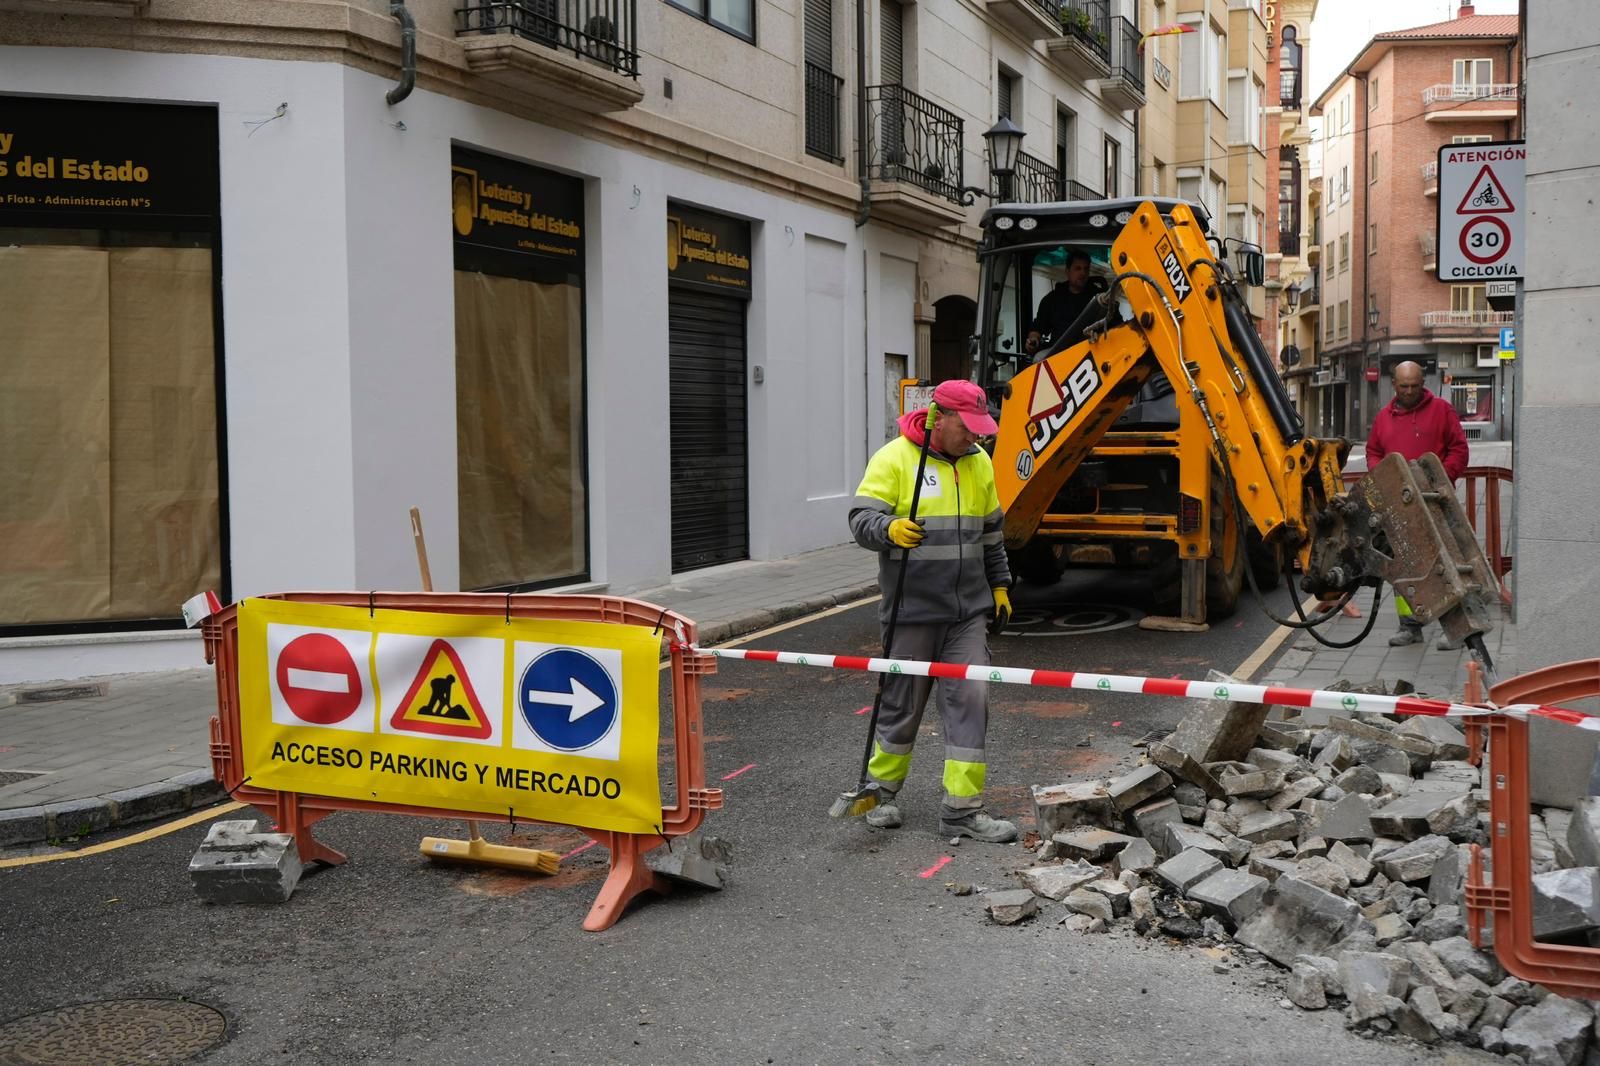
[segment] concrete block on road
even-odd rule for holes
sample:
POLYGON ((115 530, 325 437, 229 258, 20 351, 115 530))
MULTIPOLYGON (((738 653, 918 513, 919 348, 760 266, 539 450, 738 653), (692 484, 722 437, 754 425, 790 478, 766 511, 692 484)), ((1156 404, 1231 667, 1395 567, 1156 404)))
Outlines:
POLYGON ((1190 898, 1205 905, 1207 912, 1222 920, 1230 930, 1236 929, 1260 910, 1269 882, 1264 878, 1242 870, 1217 870, 1191 886, 1185 894, 1190 898))
POLYGON ((1258 771, 1249 773, 1227 774, 1220 779, 1227 796, 1232 799, 1245 798, 1265 798, 1277 794, 1284 788, 1286 781, 1285 775, 1278 771, 1258 771))
POLYGON ((1036 824, 1041 837, 1048 839, 1060 832, 1069 832, 1081 825, 1087 825, 1111 828, 1117 827, 1116 813, 1112 806, 1110 793, 1099 783, 1069 783, 1045 787, 1034 786, 1032 791, 1036 824))
POLYGON ((1091 863, 1078 861, 1061 865, 1033 867, 1022 871, 1020 876, 1033 892, 1048 899, 1059 901, 1075 890, 1103 877, 1103 870, 1091 863))
POLYGON ((203 901, 217 903, 279 903, 287 900, 296 887, 303 868, 293 836, 279 833, 257 833, 255 820, 215 822, 188 866, 193 886, 203 901))
MULTIPOLYGON (((1528 722, 1529 766, 1538 767, 1538 772, 1529 775, 1530 802, 1539 806, 1554 806, 1571 809, 1589 793, 1588 785, 1600 739, 1600 733, 1574 729, 1566 724, 1542 718, 1530 718, 1528 722)), ((1583 859, 1584 866, 1595 864, 1583 859)))
POLYGON ((1158 866, 1155 871, 1155 876, 1178 893, 1184 893, 1194 884, 1223 868, 1223 864, 1212 854, 1198 849, 1188 849, 1158 866))
POLYGON ((1202 830, 1185 825, 1168 825, 1164 849, 1158 849, 1159 853, 1169 857, 1175 857, 1187 850, 1196 850, 1210 854, 1219 860, 1230 854, 1229 849, 1221 841, 1202 830))
POLYGON ((1534 874, 1533 930, 1537 938, 1555 937, 1600 928, 1600 870, 1591 866, 1534 874))
POLYGON ((684 884, 719 890, 728 885, 728 863, 733 851, 722 838, 695 833, 669 839, 665 848, 657 848, 644 856, 645 865, 662 876, 684 884))
POLYGON ((1334 804, 1313 821, 1311 832, 1332 842, 1343 842, 1347 844, 1370 843, 1375 836, 1371 823, 1371 805, 1361 794, 1351 793, 1334 804))
POLYGON ((1124 814, 1131 812, 1136 808, 1169 792, 1173 786, 1173 779, 1160 767, 1152 764, 1146 764, 1110 782, 1106 789, 1110 796, 1111 803, 1117 812, 1124 814))
POLYGON ((996 924, 1007 925, 1016 924, 1033 917, 1038 913, 1037 897, 1031 890, 1025 889, 992 891, 985 894, 984 899, 989 916, 996 924))
POLYGON ((1113 873, 1119 875, 1131 872, 1137 875, 1146 873, 1154 869, 1160 860, 1155 850, 1147 839, 1136 839, 1113 857, 1110 868, 1113 873))
POLYGON ((1111 904, 1113 915, 1119 917, 1128 914, 1130 906, 1131 889, 1120 881, 1106 878, 1101 878, 1086 885, 1084 890, 1101 895, 1111 904))
POLYGON ((1219 696, 1186 714, 1173 734, 1166 739, 1165 745, 1185 754, 1200 763, 1240 759, 1256 745, 1256 738, 1269 710, 1265 705, 1229 702, 1226 698, 1226 686, 1238 683, 1233 677, 1211 670, 1207 679, 1216 686, 1219 696))
POLYGON ((1202 789, 1207 797, 1216 799, 1225 798, 1225 793, 1219 781, 1194 757, 1166 743, 1156 743, 1148 749, 1151 760, 1177 780, 1189 783, 1202 789))
POLYGON ((1104 861, 1134 841, 1135 837, 1103 829, 1084 829, 1070 832, 1057 832, 1051 839, 1057 845, 1059 853, 1069 859, 1084 859, 1092 861, 1104 861))
POLYGON ((1596 1022, 1590 1007, 1552 994, 1530 1009, 1513 1017, 1500 1034, 1507 1053, 1520 1055, 1528 1063, 1560 1063, 1564 1066, 1576 1066, 1583 1061, 1591 1026, 1596 1022))
POLYGON ((1355 886, 1364 885, 1370 881, 1375 871, 1374 865, 1343 842, 1336 842, 1330 847, 1327 858, 1338 865, 1344 872, 1350 885, 1355 886))
POLYGON ((1430 947, 1452 976, 1459 980, 1465 973, 1488 985, 1493 986, 1505 978, 1505 972, 1489 952, 1474 948, 1465 937, 1452 937, 1433 942, 1430 947))
POLYGON ((1112 901, 1102 894, 1086 889, 1077 889, 1070 893, 1063 901, 1070 911, 1102 920, 1109 924, 1115 917, 1112 901))
POLYGON ((1169 826, 1185 824, 1181 805, 1169 797, 1150 801, 1132 810, 1126 817, 1126 821, 1132 823, 1130 827, 1159 851, 1169 826))
POLYGON ((1341 865, 1325 857, 1313 856, 1296 861, 1294 875, 1298 879, 1339 896, 1345 896, 1350 888, 1350 878, 1341 865))
POLYGON ((1283 790, 1266 801, 1269 810, 1282 812, 1297 806, 1305 800, 1317 796, 1322 793, 1325 787, 1321 781, 1313 776, 1308 775, 1297 780, 1288 782, 1283 790))
POLYGON ((1414 736, 1429 741, 1434 746, 1433 761, 1441 760, 1456 761, 1465 760, 1468 755, 1464 733, 1452 723, 1442 718, 1426 716, 1414 716, 1400 726, 1399 733, 1404 736, 1414 736))
POLYGON ((1276 840, 1290 840, 1299 835, 1299 827, 1297 819, 1289 812, 1267 812, 1251 815, 1242 820, 1237 834, 1240 838, 1253 844, 1260 844, 1276 840))
POLYGON ((1371 820, 1374 830, 1384 835, 1413 840, 1432 834, 1445 836, 1475 830, 1478 817, 1476 803, 1468 791, 1454 792, 1425 790, 1408 793, 1373 810, 1371 820))
POLYGON ((1377 795, 1383 788, 1383 782, 1378 772, 1370 767, 1362 764, 1356 764, 1339 773, 1333 780, 1333 785, 1341 789, 1347 794, 1358 794, 1377 795))
POLYGON ((1456 849, 1456 845, 1443 836, 1428 835, 1384 853, 1376 862, 1378 869, 1392 881, 1407 883, 1426 881, 1430 878, 1439 860, 1456 849))
POLYGON ((1264 898, 1262 909, 1239 929, 1235 939, 1285 967, 1290 967, 1297 955, 1322 955, 1329 948, 1366 924, 1355 903, 1303 882, 1292 876, 1285 875, 1277 878, 1264 898))

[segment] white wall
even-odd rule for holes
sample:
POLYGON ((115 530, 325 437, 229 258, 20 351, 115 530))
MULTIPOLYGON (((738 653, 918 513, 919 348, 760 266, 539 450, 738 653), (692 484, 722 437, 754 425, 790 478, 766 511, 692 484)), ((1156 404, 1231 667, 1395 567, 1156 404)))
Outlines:
MULTIPOLYGON (((234 596, 301 588, 417 588, 417 570, 406 511, 422 508, 436 589, 452 589, 458 581, 452 261, 448 184, 452 140, 586 178, 588 431, 592 572, 620 593, 670 579, 665 220, 669 198, 751 220, 755 244, 748 362, 764 367, 765 381, 749 390, 752 555, 767 559, 845 541, 847 503, 867 457, 869 396, 881 396, 881 344, 863 333, 864 305, 891 324, 884 338, 910 353, 911 294, 897 265, 892 300, 863 302, 882 267, 848 212, 830 211, 423 91, 392 108, 383 99, 392 82, 338 65, 93 50, 0 48, 0 91, 218 104, 220 125, 228 494, 234 596), (825 321, 813 321, 802 294, 826 291, 825 321), (270 116, 285 101, 286 116, 258 127, 244 125, 270 116)), ((886 234, 878 239, 914 272, 916 241, 886 234)))
POLYGON ((1515 592, 1518 604, 1519 668, 1526 670, 1600 654, 1600 631, 1592 622, 1600 598, 1600 487, 1594 472, 1600 468, 1600 358, 1595 351, 1600 329, 1600 287, 1595 278, 1590 232, 1600 181, 1600 150, 1584 103, 1600 93, 1600 27, 1587 0, 1549 0, 1528 6, 1527 127, 1527 273, 1518 362, 1522 375, 1516 437, 1515 592))

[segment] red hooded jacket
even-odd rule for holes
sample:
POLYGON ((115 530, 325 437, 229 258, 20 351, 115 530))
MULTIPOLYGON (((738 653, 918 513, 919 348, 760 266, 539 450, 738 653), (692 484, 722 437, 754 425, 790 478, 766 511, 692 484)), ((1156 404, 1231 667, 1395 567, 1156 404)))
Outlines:
POLYGON ((1453 481, 1463 476, 1468 465, 1468 444, 1457 413, 1453 407, 1424 388, 1422 401, 1409 410, 1401 408, 1393 400, 1376 415, 1365 449, 1368 471, 1391 452, 1397 452, 1410 461, 1430 452, 1438 456, 1448 477, 1453 481))

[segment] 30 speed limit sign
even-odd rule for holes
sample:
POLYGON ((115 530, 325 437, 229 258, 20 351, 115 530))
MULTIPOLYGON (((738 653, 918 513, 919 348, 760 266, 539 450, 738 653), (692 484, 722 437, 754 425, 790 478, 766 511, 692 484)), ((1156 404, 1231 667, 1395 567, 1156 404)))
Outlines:
POLYGON ((1438 242, 1437 275, 1440 281, 1457 282, 1480 279, 1517 279, 1523 276, 1524 248, 1523 213, 1526 153, 1524 141, 1488 142, 1441 146, 1438 158, 1438 242))

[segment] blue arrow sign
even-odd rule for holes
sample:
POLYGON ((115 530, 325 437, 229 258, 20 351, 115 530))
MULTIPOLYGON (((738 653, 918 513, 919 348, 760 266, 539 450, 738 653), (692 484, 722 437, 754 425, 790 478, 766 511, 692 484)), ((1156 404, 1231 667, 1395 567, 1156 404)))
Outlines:
POLYGON ((554 750, 578 752, 590 747, 609 733, 619 714, 618 686, 604 666, 591 656, 577 649, 562 648, 545 652, 532 661, 522 673, 517 694, 520 712, 528 726, 539 739, 554 750))

